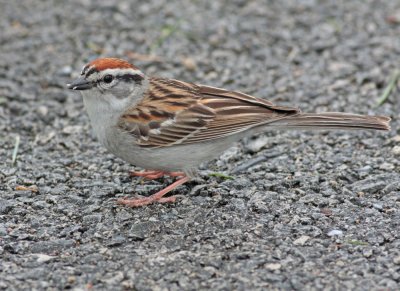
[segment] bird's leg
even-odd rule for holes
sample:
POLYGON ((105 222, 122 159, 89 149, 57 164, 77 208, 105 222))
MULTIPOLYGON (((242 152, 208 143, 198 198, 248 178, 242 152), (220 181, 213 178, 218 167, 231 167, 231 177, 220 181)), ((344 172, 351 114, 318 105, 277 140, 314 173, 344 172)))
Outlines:
POLYGON ((189 181, 189 177, 183 174, 184 176, 162 190, 148 197, 133 199, 118 199, 117 203, 122 204, 131 207, 138 207, 154 203, 156 202, 160 203, 175 202, 177 197, 173 196, 164 198, 163 196, 177 187, 189 181))
POLYGON ((154 171, 144 171, 140 172, 134 171, 129 173, 132 176, 142 177, 146 179, 152 180, 160 178, 164 176, 177 177, 184 176, 186 175, 182 172, 172 172, 154 171))

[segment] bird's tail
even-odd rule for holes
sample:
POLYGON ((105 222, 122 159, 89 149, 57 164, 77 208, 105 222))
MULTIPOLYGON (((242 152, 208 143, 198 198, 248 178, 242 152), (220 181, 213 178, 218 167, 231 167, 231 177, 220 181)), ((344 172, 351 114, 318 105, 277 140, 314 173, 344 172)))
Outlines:
POLYGON ((302 113, 271 122, 267 125, 279 128, 298 129, 357 129, 380 130, 386 131, 390 130, 390 118, 383 116, 373 116, 344 113, 330 112, 324 113, 302 113))

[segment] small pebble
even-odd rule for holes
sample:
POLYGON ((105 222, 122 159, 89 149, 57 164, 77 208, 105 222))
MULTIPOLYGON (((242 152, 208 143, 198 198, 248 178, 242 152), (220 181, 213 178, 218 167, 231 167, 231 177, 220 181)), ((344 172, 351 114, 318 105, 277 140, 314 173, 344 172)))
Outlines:
POLYGON ((400 265, 400 256, 397 256, 393 258, 393 263, 397 265, 400 265))
POLYGON ((392 149, 392 153, 395 155, 400 155, 400 146, 394 146, 392 149))
POLYGON ((44 117, 45 116, 48 114, 48 110, 49 111, 47 106, 39 106, 37 109, 37 111, 40 115, 44 117))
POLYGON ((182 63, 184 67, 190 71, 192 71, 196 70, 197 66, 195 60, 191 58, 187 57, 189 58, 186 58, 182 59, 182 63))
POLYGON ((308 236, 304 235, 300 237, 294 241, 293 242, 294 245, 298 245, 302 246, 311 238, 308 236))
POLYGON ((47 262, 56 258, 55 256, 51 256, 44 254, 37 254, 35 255, 38 263, 42 263, 47 262))
POLYGON ((389 171, 393 170, 395 167, 394 165, 390 163, 385 162, 379 166, 379 169, 389 171))
POLYGON ((383 205, 382 204, 374 203, 373 206, 375 209, 382 210, 383 209, 383 205))
POLYGON ((266 263, 265 268, 269 270, 274 271, 281 269, 282 265, 279 263, 269 263, 271 264, 267 264, 266 263))
POLYGON ((335 229, 330 231, 326 234, 331 237, 336 236, 343 236, 343 231, 335 229))
POLYGON ((73 71, 72 67, 70 66, 66 66, 62 67, 58 72, 58 75, 63 76, 70 76, 73 71))
POLYGON ((367 249, 363 251, 363 256, 367 258, 371 257, 373 254, 373 250, 371 249, 367 249))

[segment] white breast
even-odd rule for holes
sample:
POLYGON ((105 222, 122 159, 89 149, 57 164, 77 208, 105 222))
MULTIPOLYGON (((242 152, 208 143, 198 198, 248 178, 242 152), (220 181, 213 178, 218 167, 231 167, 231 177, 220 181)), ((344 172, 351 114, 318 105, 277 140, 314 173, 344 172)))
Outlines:
POLYGON ((98 139, 100 143, 110 150, 110 140, 109 136, 112 132, 112 128, 116 126, 120 114, 116 112, 109 107, 109 104, 101 100, 96 97, 88 96, 84 95, 83 101, 91 122, 94 132, 98 139))

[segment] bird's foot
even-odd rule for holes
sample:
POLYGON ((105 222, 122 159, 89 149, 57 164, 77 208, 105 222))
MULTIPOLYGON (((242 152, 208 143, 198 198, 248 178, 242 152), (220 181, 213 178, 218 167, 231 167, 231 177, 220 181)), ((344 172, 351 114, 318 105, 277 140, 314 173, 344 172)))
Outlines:
POLYGON ((147 205, 154 203, 172 203, 176 201, 176 197, 174 196, 163 198, 155 199, 152 197, 153 195, 149 197, 138 198, 134 199, 118 199, 117 203, 130 207, 139 207, 147 205))
POLYGON ((125 205, 129 207, 139 207, 147 205, 154 203, 172 203, 176 201, 176 197, 175 196, 167 197, 162 197, 177 187, 189 181, 189 177, 185 176, 180 179, 176 181, 172 184, 160 191, 148 197, 139 198, 133 199, 124 199, 126 198, 119 199, 116 201, 120 204, 125 205))
POLYGON ((164 176, 177 177, 185 176, 186 175, 182 172, 173 172, 155 171, 143 171, 139 172, 137 171, 134 171, 130 172, 130 174, 131 176, 142 177, 146 179, 152 180, 160 178, 164 176))

